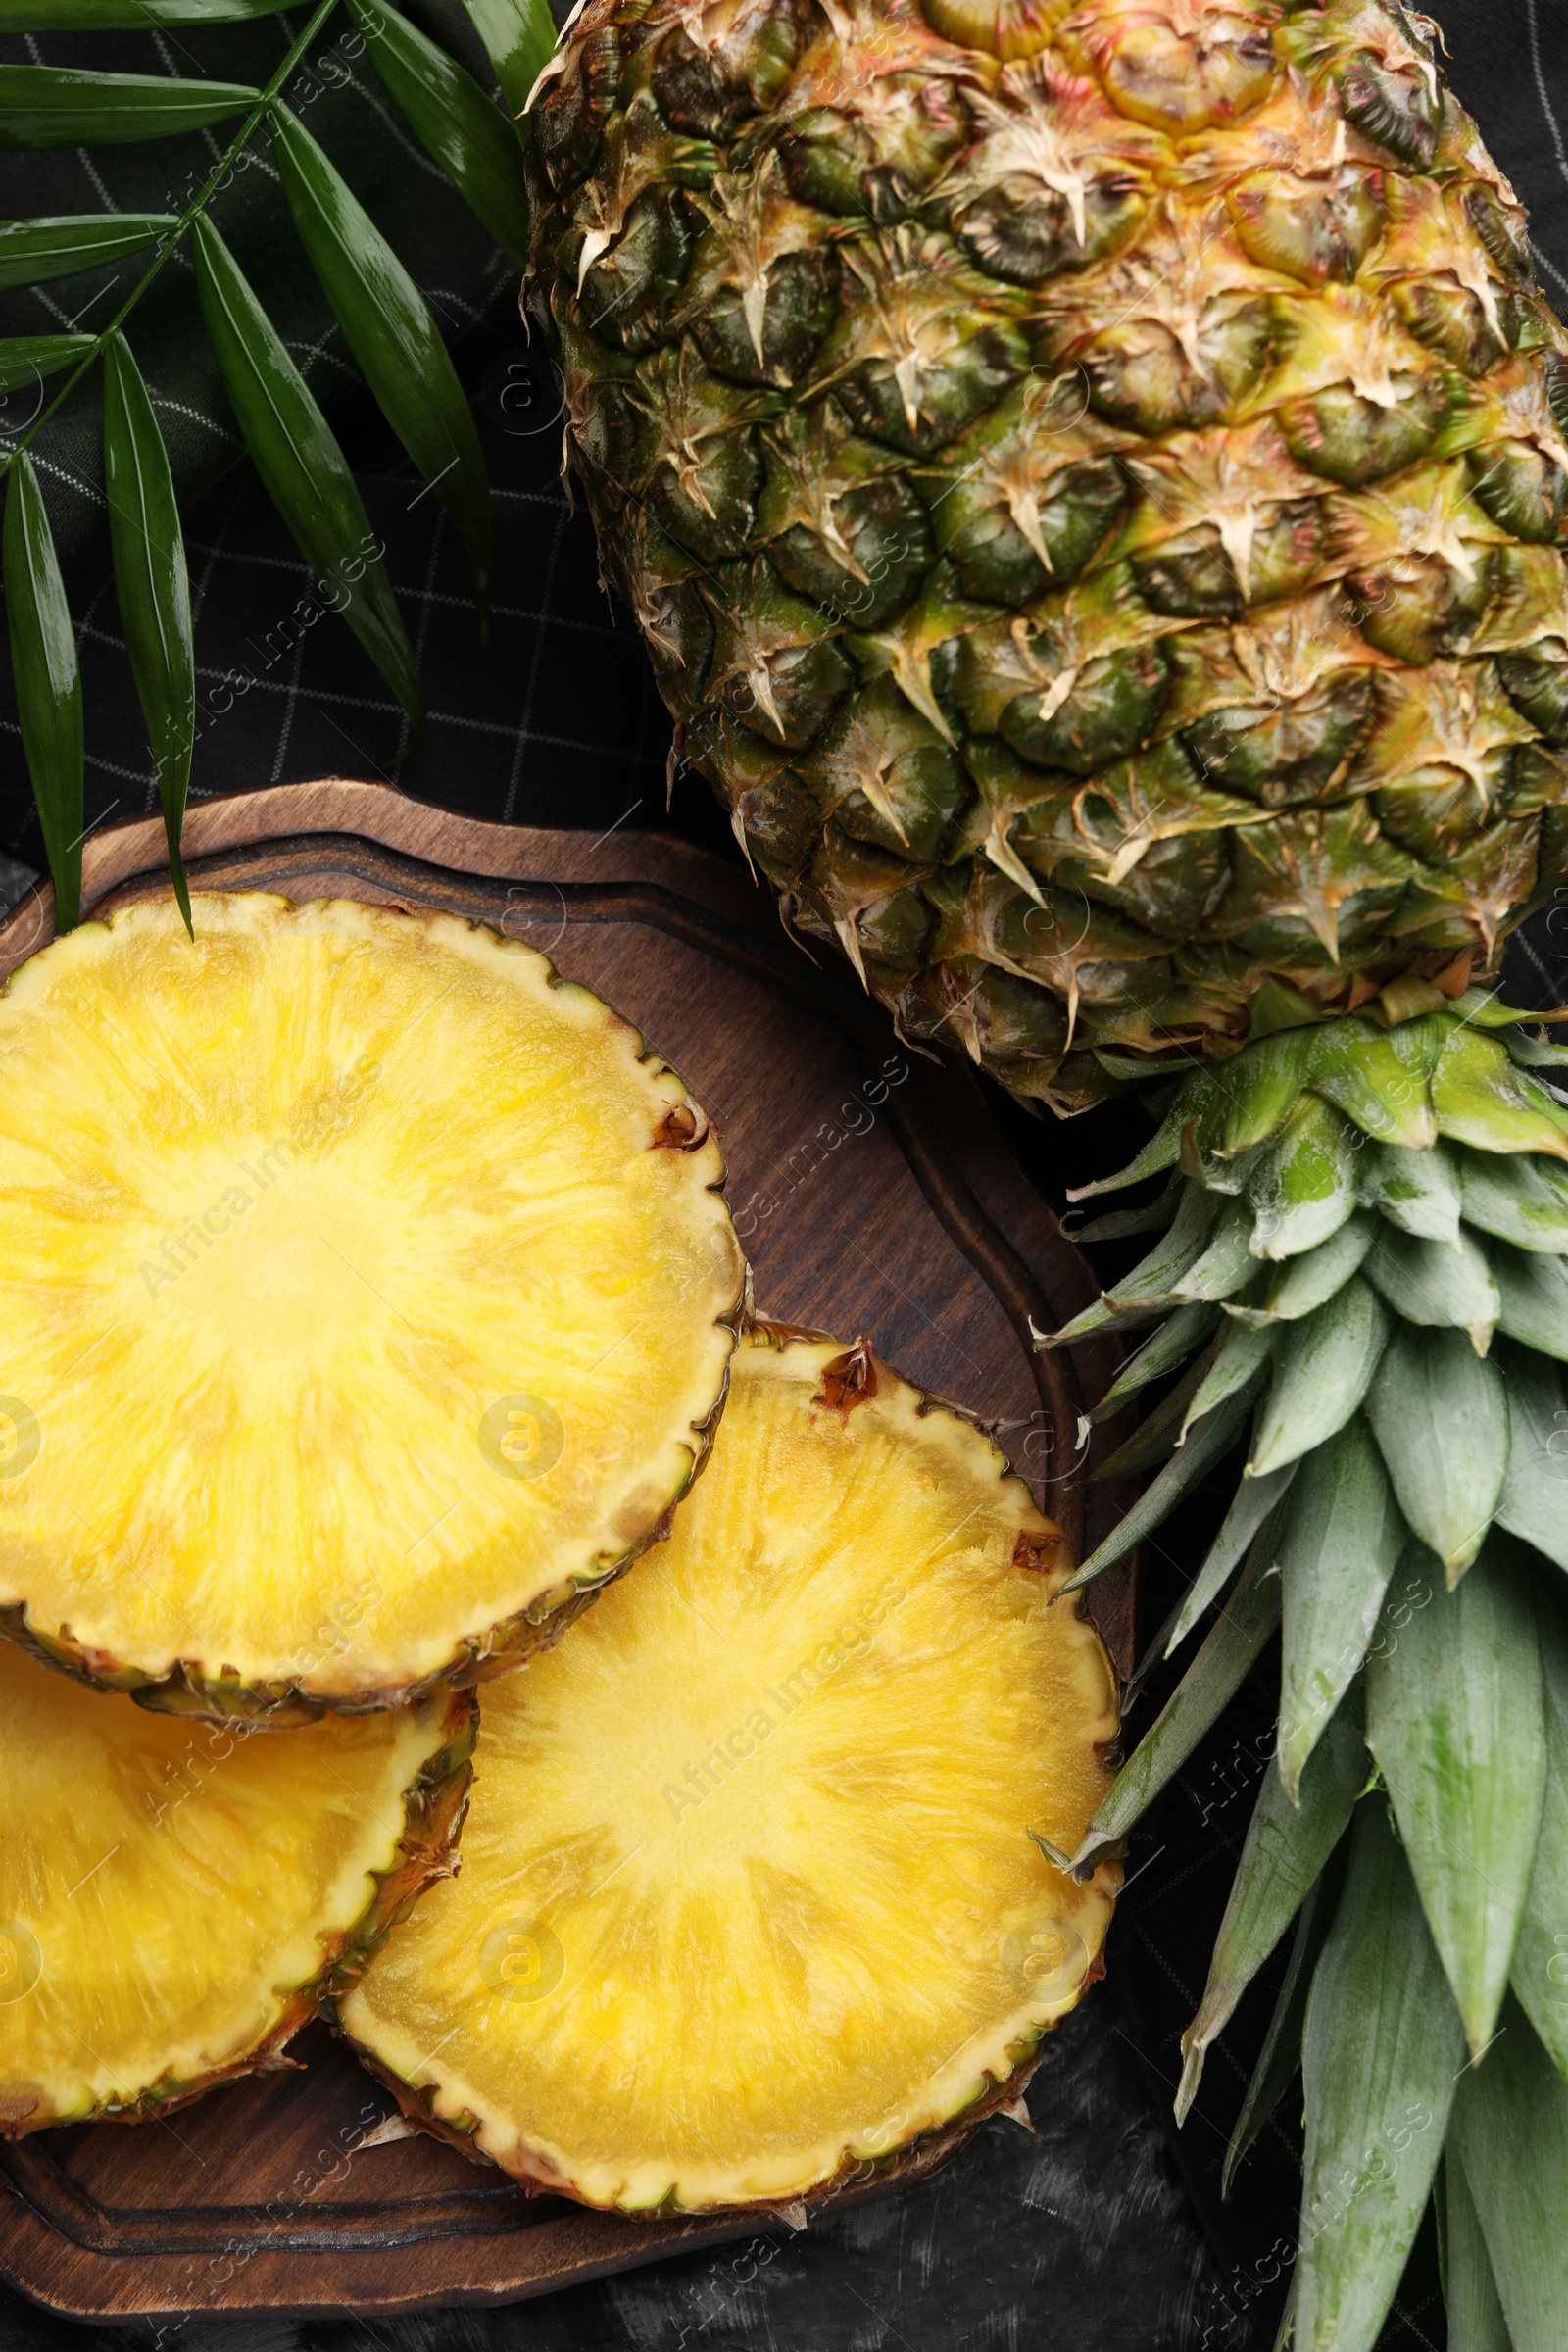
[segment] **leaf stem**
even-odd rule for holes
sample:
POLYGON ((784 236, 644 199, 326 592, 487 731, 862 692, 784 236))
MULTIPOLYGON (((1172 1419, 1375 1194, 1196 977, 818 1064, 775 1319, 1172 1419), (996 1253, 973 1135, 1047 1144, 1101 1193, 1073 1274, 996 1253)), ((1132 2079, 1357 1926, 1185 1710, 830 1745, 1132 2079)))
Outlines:
POLYGON ((41 412, 19 442, 0 459, 0 472, 7 470, 15 458, 24 453, 100 357, 109 337, 120 329, 208 204, 302 57, 337 5, 339 0, 319 0, 304 29, 292 44, 205 183, 160 248, 153 263, 130 291, 118 313, 95 338, 93 345, 69 374, 55 397, 41 412))

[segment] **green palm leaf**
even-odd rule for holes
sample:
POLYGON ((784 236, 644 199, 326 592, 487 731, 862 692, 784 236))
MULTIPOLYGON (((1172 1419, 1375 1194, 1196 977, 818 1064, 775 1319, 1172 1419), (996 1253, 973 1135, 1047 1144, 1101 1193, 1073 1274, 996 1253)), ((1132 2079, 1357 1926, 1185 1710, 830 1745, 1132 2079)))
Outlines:
MULTIPOLYGON (((83 768, 80 681, 66 601, 28 447, 103 354, 106 364, 105 449, 117 586, 131 663, 155 760, 177 895, 188 906, 178 845, 194 732, 194 663, 185 564, 168 453, 122 328, 138 301, 188 237, 205 323, 235 416, 269 494, 319 579, 325 600, 349 621, 416 724, 423 713, 414 655, 359 490, 314 397, 206 213, 257 125, 269 112, 281 179, 311 260, 384 414, 458 525, 473 564, 482 626, 487 626, 492 523, 478 436, 455 372, 417 288, 325 156, 280 101, 280 94, 336 3, 318 0, 265 85, 0 63, 0 149, 35 149, 159 139, 240 118, 185 213, 0 220, 0 291, 26 287, 151 254, 102 331, 0 339, 0 396, 37 388, 29 418, 12 416, 5 540, 7 602, 24 747, 64 926, 78 913, 83 768)), ((393 100, 461 194, 518 265, 525 259, 528 220, 519 133, 471 78, 383 0, 350 0, 354 15, 393 100)), ((13 31, 98 31, 241 22, 276 14, 286 0, 15 0, 7 22, 13 31)), ((468 0, 513 113, 518 114, 555 38, 543 0, 468 0)))
POLYGON ((174 217, 164 215, 86 216, 13 220, 0 223, 0 292, 39 284, 104 266, 151 246, 177 226, 174 217))
POLYGON ((347 0, 376 74, 419 139, 518 269, 526 268, 528 210, 519 145, 509 124, 468 74, 382 0, 347 0))
POLYGON ((521 117, 538 74, 555 48, 556 30, 543 0, 466 0, 466 4, 494 68, 503 97, 514 118, 521 117))
POLYGON ((293 4, 293 0, 8 0, 4 24, 7 32, 102 31, 139 31, 161 26, 183 26, 247 21, 274 14, 293 4))
POLYGON ((268 117, 280 176, 299 233, 363 372, 389 423, 455 521, 471 559, 482 628, 487 634, 492 538, 488 481, 474 420, 427 306, 409 273, 313 137, 287 108, 278 103, 268 117))
POLYGON ((93 72, 64 67, 0 64, 0 148, 32 150, 129 143, 193 130, 242 113, 262 95, 248 85, 93 72))
POLYGON ((84 790, 84 749, 79 666, 71 619, 50 526, 32 462, 24 452, 11 460, 0 553, 12 661, 24 748, 31 777, 55 891, 57 926, 72 928, 79 917, 84 790))
POLYGON ((162 434, 128 342, 117 331, 105 347, 104 457, 117 597, 130 662, 154 759, 174 888, 188 930, 191 924, 188 890, 179 848, 194 736, 195 676, 187 568, 172 477, 162 434))
POLYGON ((93 353, 97 340, 89 334, 61 334, 0 339, 0 393, 7 393, 36 382, 93 353))
POLYGON ((314 570, 336 591, 327 599, 343 613, 416 725, 422 719, 422 700, 413 653, 362 499, 336 439, 270 319, 216 228, 203 217, 192 225, 193 255, 204 319, 235 416, 269 494, 314 570))

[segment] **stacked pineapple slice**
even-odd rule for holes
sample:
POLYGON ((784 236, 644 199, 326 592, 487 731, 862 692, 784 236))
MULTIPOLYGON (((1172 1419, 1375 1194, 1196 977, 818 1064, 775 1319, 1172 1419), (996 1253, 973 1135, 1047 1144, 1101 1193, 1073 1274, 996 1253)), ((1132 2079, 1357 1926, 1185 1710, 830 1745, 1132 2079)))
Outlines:
POLYGON ((1114 1679, 1094 1630, 1057 1597, 1072 1563, 987 1438, 858 1348, 763 1326, 748 1330, 721 1431, 745 1284, 715 1139, 679 1081, 606 1005, 527 950, 453 919, 245 896, 197 899, 193 939, 170 903, 145 903, 49 946, 0 995, 0 1244, 10 1275, 0 1520, 0 2136, 98 2115, 145 2116, 276 2058, 301 2022, 328 2005, 416 2117, 533 2181, 608 2207, 676 2211, 777 2202, 929 2165, 1021 2089, 1049 2031, 1096 1973, 1120 1869, 1112 1856, 1075 1879, 1049 1856, 1079 1844, 1104 1792, 1117 1725, 1114 1679), (484 1748, 460 1883, 457 1851, 479 1715, 484 1748), (410 1912, 442 1878, 456 1900, 410 1912))

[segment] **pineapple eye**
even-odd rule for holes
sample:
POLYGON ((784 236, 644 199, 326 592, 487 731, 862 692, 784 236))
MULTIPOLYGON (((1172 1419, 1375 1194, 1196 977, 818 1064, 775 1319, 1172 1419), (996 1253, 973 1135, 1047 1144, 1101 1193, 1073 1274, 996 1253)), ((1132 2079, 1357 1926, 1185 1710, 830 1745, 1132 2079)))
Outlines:
POLYGON ((959 46, 981 50, 1009 63, 1040 54, 1048 45, 1053 27, 1065 11, 1057 0, 921 0, 922 12, 933 28, 959 46))

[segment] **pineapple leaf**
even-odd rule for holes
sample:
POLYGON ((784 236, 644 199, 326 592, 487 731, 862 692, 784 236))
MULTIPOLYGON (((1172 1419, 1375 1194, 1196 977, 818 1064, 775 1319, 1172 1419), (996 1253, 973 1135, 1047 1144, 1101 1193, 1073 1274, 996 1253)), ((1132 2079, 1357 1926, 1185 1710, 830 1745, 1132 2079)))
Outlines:
POLYGON ((1568 2082, 1568 1641, 1556 1611, 1544 1611, 1542 1629, 1546 1772, 1540 1833, 1510 1970, 1510 1986, 1564 2080, 1568 2082))
POLYGON ((1177 1444, 1180 1447, 1195 1425, 1240 1391, 1253 1396, 1272 1351, 1273 1342, 1271 1333, 1232 1321, 1224 1327, 1211 1359, 1183 1414, 1177 1444))
POLYGON ((1119 1842, 1189 1757, 1236 1692, 1279 1623, 1279 1580, 1272 1572, 1265 1530, 1253 1547, 1245 1575, 1161 1714, 1122 1769, 1095 1816, 1073 1861, 1074 1870, 1083 1871, 1101 1849, 1119 1842))
POLYGON ((56 335, 0 339, 0 393, 20 389, 93 354, 97 340, 89 335, 65 333, 56 335))
POLYGON ((1331 1438, 1359 1407, 1378 1370, 1390 1328, 1388 1314, 1370 1286, 1358 1274, 1346 1283, 1325 1305, 1286 1329, 1277 1346, 1274 1380, 1257 1432, 1248 1474, 1254 1477, 1286 1465, 1331 1438))
POLYGON ((1396 1312, 1407 1322, 1429 1327, 1451 1327, 1466 1330, 1478 1354, 1485 1355, 1501 1312, 1500 1298, 1483 1249, 1471 1235, 1461 1230, 1456 1247, 1400 1233, 1396 1228, 1385 1227, 1365 1263, 1366 1276, 1396 1312))
POLYGON ((1516 1064, 1528 1068, 1568 1068, 1568 1046, 1537 1038, 1523 1031, 1514 1030, 1505 1034, 1504 1042, 1510 1057, 1516 1064))
MULTIPOLYGON (((1310 1095, 1301 1098, 1267 1153, 1250 1176, 1247 1188, 1255 1211, 1256 1222, 1252 1248, 1258 1256, 1282 1260, 1319 1248, 1340 1230, 1356 1209, 1355 1153, 1347 1122, 1328 1104, 1310 1095)), ((1287 1038, 1313 1034, 1298 1030, 1281 1034, 1287 1038)))
POLYGON ((1084 1226, 1077 1225, 1075 1212, 1070 1211, 1059 1220, 1061 1233, 1077 1246, 1095 1245, 1149 1232, 1163 1233, 1172 1222, 1186 1189, 1186 1180, 1178 1172, 1172 1174, 1158 1196, 1143 1208, 1108 1212, 1084 1226))
POLYGON ((1279 1556, 1282 1586, 1282 1649, 1278 1753, 1285 1790, 1295 1800, 1304 1767, 1362 1664, 1407 1533, 1379 1455, 1363 1418, 1357 1415, 1302 1464, 1290 1497, 1279 1556))
POLYGON ((1464 2050, 1461 2027, 1411 1879, 1382 1802, 1374 1798, 1358 1806, 1346 1887, 1312 1981, 1301 2039, 1306 2127, 1296 2338, 1304 2351, 1372 2352, 1401 2275, 1431 2188, 1464 2050))
POLYGON ((1371 1145, 1361 1153, 1360 1194, 1364 1204, 1375 1208, 1400 1231, 1457 1247, 1463 1201, 1456 1159, 1440 1142, 1422 1152, 1409 1152, 1393 1146, 1371 1145))
POLYGON ((380 79, 413 130, 519 270, 527 264, 528 213, 520 147, 513 129, 471 77, 427 37, 381 0, 348 0, 349 9, 380 79))
POLYGON ((68 604, 53 539, 32 461, 24 451, 10 460, 0 562, 22 735, 54 882, 58 928, 74 926, 79 913, 84 799, 84 746, 79 666, 68 604))
POLYGON ((1245 1421, 1257 1385, 1234 1396, 1198 1425, 1187 1442, 1174 1454, 1114 1530, 1065 1584, 1063 1592, 1077 1591, 1101 1574, 1156 1528, 1189 1489, 1197 1484, 1232 1446, 1245 1421))
POLYGON ((1173 1285, 1202 1256, 1214 1221, 1218 1203, 1199 1186, 1186 1186, 1174 1219, 1155 1247, 1139 1265, 1096 1301, 1049 1338, 1047 1345, 1058 1345, 1123 1323, 1131 1312, 1159 1313, 1171 1302, 1173 1285))
POLYGON ((118 330, 105 344, 104 460, 116 591, 128 657, 154 759, 174 891, 189 932, 191 916, 180 844, 195 727, 195 675, 188 576, 173 480, 162 434, 129 345, 118 330))
POLYGON ((1217 1357, 1225 1336, 1222 1331, 1213 1339, 1196 1363, 1192 1364, 1170 1392, 1144 1418, 1127 1441, 1092 1473, 1100 1482, 1144 1474, 1165 1463, 1180 1445, 1183 1419, 1188 1407, 1217 1357))
POLYGON ((488 54, 508 109, 514 119, 522 117, 538 76, 556 47, 556 30, 544 0, 464 0, 488 54))
POLYGON ((1163 1655, 1171 1657, 1216 1598, 1264 1523, 1295 1479, 1298 1465, 1293 1462, 1280 1471, 1241 1483, 1199 1573, 1175 1616, 1163 1655))
POLYGON ((1172 1296, 1179 1300, 1217 1302, 1229 1298, 1248 1284, 1259 1269, 1253 1250, 1253 1217, 1248 1206, 1234 1200, 1224 1206, 1208 1245, 1191 1266, 1173 1285, 1172 1296))
POLYGON ((1562 2225, 1568 2202, 1568 2087, 1556 2074, 1518 2003, 1508 2002, 1500 2032, 1484 2064, 1465 2070, 1454 2104, 1448 2155, 1460 2169, 1480 2221, 1513 2352, 1560 2352, 1568 2294, 1568 2235, 1562 2225))
POLYGON ((278 13, 294 0, 7 0, 6 30, 19 32, 137 31, 163 26, 184 26, 248 21, 278 13))
POLYGON ((0 292, 51 281, 97 268, 146 249, 178 226, 175 218, 168 215, 56 216, 0 223, 0 292))
POLYGON ((469 554, 482 634, 488 640, 492 534, 488 479, 473 417, 427 305, 408 272, 311 134, 280 101, 270 110, 269 122, 282 185, 303 243, 368 382, 389 423, 453 518, 469 554))
POLYGON ((1568 1250, 1568 1175, 1553 1162, 1528 1154, 1503 1155, 1465 1152, 1459 1159, 1464 1217, 1469 1223, 1519 1249, 1553 1253, 1568 1250))
POLYGON ((1367 1740, 1387 1783, 1410 1866, 1473 2052, 1482 2051, 1495 2028, 1536 1855, 1546 1783, 1546 1738, 1541 1654, 1531 1564, 1504 1536, 1491 1540, 1474 1573, 1447 1591, 1430 1558, 1412 1544, 1391 1584, 1368 1664, 1367 1740))
POLYGON ((1232 1158, 1273 1138, 1293 1111, 1300 1098, 1312 1056, 1314 1032, 1309 1028, 1295 1026, 1275 1031, 1240 1058, 1233 1074, 1222 1149, 1225 1157, 1232 1158))
POLYGON ((1339 1711, 1301 1778, 1298 1796, 1288 1793, 1272 1759, 1264 1777, 1215 1946, 1201 2002, 1182 2040, 1184 2067, 1175 2106, 1178 2123, 1184 2122, 1198 2088, 1207 2048, 1227 2025, 1244 1991, 1280 1942, 1345 1832, 1367 1779, 1369 1764, 1357 1706, 1348 1702, 1339 1711))
POLYGON ((1237 2167, 1267 2122, 1299 2066, 1304 2013, 1316 1965, 1332 1923, 1344 1874, 1341 1860, 1347 1848, 1342 1843, 1308 1892, 1298 1916, 1291 1956, 1227 2151, 1221 2175, 1221 2196, 1228 2196, 1237 2167))
POLYGON ((1218 1306, 1200 1302, 1181 1307, 1146 1342, 1089 1414, 1091 1425, 1112 1417, 1130 1397, 1182 1363, 1194 1348, 1208 1339, 1217 1326, 1221 1311, 1218 1306))
POLYGON ((1404 1517, 1413 1532, 1439 1555, 1450 1586, 1456 1583, 1475 1557, 1494 1516, 1502 1491, 1509 1452, 1508 1409, 1501 1375, 1495 1366, 1478 1357, 1467 1336, 1457 1331, 1419 1328, 1399 1321, 1387 1348, 1368 1397, 1367 1413, 1404 1517))
POLYGON ((1544 1091, 1513 1067, 1502 1045, 1464 1026, 1449 1024, 1432 1083, 1433 1099, 1441 1134, 1452 1140, 1494 1152, 1539 1152, 1568 1160, 1568 1117, 1544 1091))
POLYGON ((1541 1354, 1568 1361, 1568 1267, 1560 1256, 1534 1251, 1519 1251, 1500 1242, 1491 1251, 1492 1270, 1499 1295, 1499 1325, 1508 1336, 1541 1354))
POLYGON ((1377 1220, 1359 1209, 1337 1233, 1314 1250, 1283 1262, 1271 1279, 1263 1307, 1233 1306, 1226 1310, 1242 1319, 1260 1324, 1298 1320, 1327 1302, 1360 1267, 1377 1236, 1377 1220))
POLYGON ((261 92, 248 86, 205 79, 201 81, 31 65, 0 64, 0 149, 37 150, 128 143, 192 131, 243 113, 260 100, 261 92))
POLYGON ((1155 1134, 1121 1171, 1084 1186, 1069 1189, 1065 1197, 1073 1203, 1124 1189, 1175 1167, 1181 1158, 1184 1130, 1202 1107, 1218 1103, 1222 1099, 1218 1081, 1211 1072, 1204 1071, 1183 1087, 1155 1134))
POLYGON ((416 725, 423 717, 420 688, 410 643, 380 558, 381 543, 371 529, 358 488, 318 406, 217 229, 205 216, 193 222, 192 247, 203 316, 229 400, 269 495, 314 569, 344 592, 340 609, 416 725))
POLYGON ((1332 1022, 1311 1034, 1314 1049, 1309 1082, 1314 1090, 1367 1135, 1387 1146, 1424 1152, 1436 1141, 1437 1128, 1429 1092, 1430 1073, 1440 1049, 1442 1032, 1415 1020, 1389 1031, 1378 1030, 1369 1020, 1353 1018, 1332 1022))
POLYGON ((1503 1365, 1509 1423, 1508 1458, 1502 1493, 1495 1511, 1497 1524, 1532 1545, 1557 1566, 1568 1571, 1568 1423, 1562 1380, 1551 1361, 1527 1348, 1509 1349, 1503 1365))
POLYGON ((1479 2219, 1458 2158, 1450 2152, 1444 2163, 1439 2208, 1444 2230, 1444 2285, 1446 2310, 1448 2352, 1513 2352, 1479 2219))

